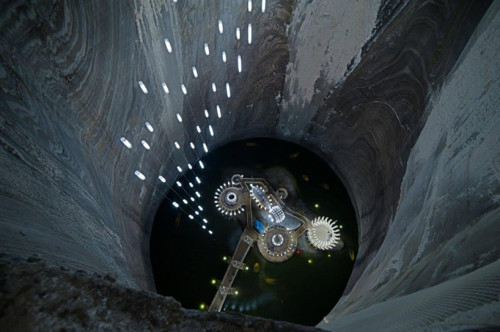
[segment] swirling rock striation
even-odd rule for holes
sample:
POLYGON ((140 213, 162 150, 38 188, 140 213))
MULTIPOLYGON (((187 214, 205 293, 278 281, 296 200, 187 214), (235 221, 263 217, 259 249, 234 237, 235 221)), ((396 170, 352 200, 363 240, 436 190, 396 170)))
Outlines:
MULTIPOLYGON (((149 238, 154 212, 178 174, 174 167, 194 161, 202 155, 201 144, 205 138, 210 150, 231 140, 254 136, 268 136, 301 143, 325 158, 346 184, 358 217, 360 233, 360 253, 345 296, 325 321, 325 328, 354 326, 390 307, 376 304, 405 295, 406 306, 425 318, 415 321, 414 329, 437 324, 477 327, 491 315, 467 321, 464 307, 432 319, 414 306, 423 289, 436 286, 441 295, 459 289, 460 280, 477 280, 496 272, 493 224, 498 212, 498 141, 496 99, 499 90, 493 64, 497 64, 498 4, 487 1, 374 1, 370 3, 268 0, 266 12, 246 10, 246 1, 128 1, 42 2, 15 0, 0 4, 0 249, 10 256, 28 257, 35 252, 54 264, 102 274, 113 273, 120 285, 154 291, 149 258, 149 238), (130 151, 118 139, 124 135, 134 146, 130 151), (236 61, 238 54, 243 58, 243 73, 237 72, 236 61), (207 139, 207 125, 213 124, 216 136, 207 139), (253 28, 252 45, 246 41, 249 22, 253 28), (224 21, 224 34, 218 34, 217 20, 224 21), (225 95, 225 82, 231 83, 231 99, 225 95), (139 169, 147 178, 142 182, 133 175, 139 169), (164 39, 171 41, 172 53, 166 51, 164 39), (141 139, 152 145, 149 151, 141 147, 141 139), (201 124, 205 134, 198 135, 194 126, 201 124), (222 51, 227 52, 227 66, 221 62, 222 51), (153 133, 144 126, 145 120, 154 125, 153 133), (241 28, 241 41, 235 38, 236 27, 241 28), (147 94, 140 91, 139 80, 147 87, 147 94), (222 109, 222 118, 217 119, 216 104, 222 109), (194 78, 191 67, 196 66, 200 77, 194 78), (210 55, 204 55, 204 43, 209 45, 210 55), (166 177, 166 185, 158 181, 158 175, 166 177), (217 92, 211 92, 211 83, 216 83, 217 92), (431 254, 444 258, 442 265, 431 254), (459 246, 470 237, 467 248, 459 246), (210 114, 208 121, 203 115, 206 108, 210 114), (180 126, 176 113, 184 118, 180 126), (174 140, 183 148, 174 149, 174 140), (191 141, 199 148, 190 150, 191 141), (187 96, 180 91, 184 83, 187 96)), ((494 313, 494 302, 489 302, 486 313, 494 313)))

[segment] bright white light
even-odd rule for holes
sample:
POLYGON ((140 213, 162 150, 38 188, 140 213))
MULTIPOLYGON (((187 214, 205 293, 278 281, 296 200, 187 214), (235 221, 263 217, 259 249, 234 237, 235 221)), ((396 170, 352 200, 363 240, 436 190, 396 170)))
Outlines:
POLYGON ((189 182, 189 185, 192 189, 194 187, 193 183, 189 182))
POLYGON ((252 10, 252 0, 248 0, 248 12, 251 12, 252 10))
POLYGON ((196 126, 196 129, 198 133, 201 133, 201 128, 198 126, 196 126))
POLYGON ((201 226, 203 227, 201 228, 206 229, 206 226, 204 225, 201 226))
POLYGON ((213 233, 213 231, 212 230, 207 231, 210 232, 208 233, 212 235, 213 233))
POLYGON ((192 68, 193 75, 196 79, 198 77, 198 73, 196 68, 194 65, 192 68))
POLYGON ((197 211, 195 211, 195 213, 198 217, 199 216, 199 212, 197 211))
POLYGON ((190 197, 191 201, 194 202, 196 200, 192 197, 190 197))
POLYGON ((176 181, 176 183, 178 187, 182 187, 182 183, 178 181, 176 181))
POLYGON ((221 118, 221 110, 218 104, 216 107, 218 118, 221 118))
POLYGON ((172 53, 172 47, 168 39, 169 38, 165 38, 164 40, 166 48, 167 48, 168 53, 172 53))
POLYGON ((182 173, 182 168, 179 166, 177 166, 177 170, 181 173, 182 173))
POLYGON ((198 205, 198 209, 201 211, 203 211, 204 210, 202 206, 198 205))
POLYGON ((195 147, 195 146, 193 142, 190 142, 190 146, 194 151, 195 147))
POLYGON ((230 98, 231 96, 231 91, 229 83, 226 83, 226 90, 227 98, 230 98))
POLYGON ((214 83, 211 84, 212 90, 215 94, 216 90, 216 84, 214 83))
POLYGON ((187 203, 189 202, 185 199, 182 200, 185 205, 189 204, 187 203))
POLYGON ((208 56, 210 54, 209 47, 207 43, 205 43, 204 46, 204 50, 206 55, 208 56))
POLYGON ((153 132, 154 130, 152 126, 149 122, 145 122, 145 124, 147 128, 150 132, 153 132))
POLYGON ((184 95, 187 95, 187 90, 184 84, 181 84, 181 89, 184 95))
POLYGON ((248 44, 251 44, 252 42, 252 25, 250 22, 248 25, 248 44))
POLYGON ((237 62, 238 68, 238 72, 241 73, 242 71, 242 64, 241 55, 238 55, 237 62))
POLYGON ((161 182, 165 183, 166 181, 166 179, 162 176, 161 175, 158 177, 161 182))
POLYGON ((224 63, 227 61, 226 53, 224 50, 222 53, 222 59, 224 63))
POLYGON ((174 207, 178 208, 179 206, 179 204, 178 203, 174 201, 172 204, 174 207))
POLYGON ((209 125, 209 131, 211 136, 214 136, 214 132, 213 129, 211 125, 209 125))
POLYGON ((146 179, 145 175, 140 172, 137 169, 134 173, 140 180, 144 180, 146 179))
POLYGON ((240 29, 238 26, 236 29, 236 36, 237 40, 240 40, 241 35, 240 30, 240 29))
POLYGON ((200 193, 196 191, 195 193, 198 198, 199 198, 202 196, 199 194, 200 193))
POLYGON ((205 169, 203 168, 205 167, 202 161, 200 159, 199 161, 199 165, 201 169, 205 169))
POLYGON ((188 215, 189 219, 193 220, 195 218, 191 215, 188 215))
POLYGON ((177 119, 181 124, 182 122, 182 118, 180 114, 178 113, 176 115, 177 119))
POLYGON ((168 94, 169 94, 169 89, 165 82, 162 82, 162 86, 165 93, 168 94))
POLYGON ((262 13, 264 13, 266 8, 266 0, 262 0, 262 8, 261 9, 262 13))
POLYGON ((191 164, 188 163, 187 166, 191 171, 192 169, 193 168, 191 164))
POLYGON ((208 110, 205 109, 204 114, 205 112, 205 117, 208 118, 209 118, 209 114, 208 110))
POLYGON ((150 150, 150 146, 149 145, 145 140, 141 140, 141 143, 145 149, 150 150))
POLYGON ((203 222, 207 224, 209 222, 205 219, 203 219, 203 222))
POLYGON ((218 25, 219 33, 222 34, 223 32, 223 22, 220 20, 218 20, 218 25))
POLYGON ((148 90, 144 83, 141 81, 138 82, 138 83, 141 89, 144 94, 148 94, 148 90))
POLYGON ((177 149, 180 149, 180 146, 178 142, 176 141, 175 140, 174 144, 177 149))
POLYGON ((132 147, 131 143, 124 137, 121 137, 120 140, 128 149, 131 149, 132 147))
POLYGON ((197 177, 195 177, 196 180, 198 184, 201 184, 201 180, 197 177))
POLYGON ((204 142, 203 144, 203 148, 206 153, 208 153, 208 148, 206 144, 204 142))

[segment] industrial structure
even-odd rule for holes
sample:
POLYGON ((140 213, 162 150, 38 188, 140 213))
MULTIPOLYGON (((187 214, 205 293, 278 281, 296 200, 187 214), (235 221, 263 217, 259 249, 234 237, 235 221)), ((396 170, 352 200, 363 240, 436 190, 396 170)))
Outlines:
MULTIPOLYGON (((288 191, 283 188, 274 189, 264 178, 247 178, 238 174, 234 174, 230 181, 220 186, 216 191, 214 198, 214 203, 219 212, 223 215, 233 218, 245 211, 246 225, 234 253, 228 262, 229 266, 222 280, 217 286, 217 292, 209 308, 210 311, 220 311, 228 294, 234 294, 235 290, 232 287, 238 271, 245 268, 244 260, 251 246, 256 242, 259 251, 266 260, 277 263, 282 262, 290 258, 297 249, 297 239, 307 231, 307 237, 310 244, 317 249, 323 250, 332 249, 340 242, 340 228, 325 217, 320 217, 311 221, 301 213, 289 207, 284 201, 287 196, 288 191)), ((338 250, 342 246, 337 246, 338 250)))

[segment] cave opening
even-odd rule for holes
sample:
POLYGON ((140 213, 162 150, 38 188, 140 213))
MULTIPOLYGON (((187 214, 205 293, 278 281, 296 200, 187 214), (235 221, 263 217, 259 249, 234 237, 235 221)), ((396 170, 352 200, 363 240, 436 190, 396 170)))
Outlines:
MULTIPOLYGON (((221 185, 230 182, 233 175, 238 174, 245 177, 265 179, 276 191, 288 208, 298 212, 310 220, 318 220, 325 217, 337 223, 340 233, 340 244, 332 249, 320 250, 312 245, 304 232, 298 239, 289 258, 279 263, 267 260, 259 251, 257 244, 253 245, 244 259, 243 264, 232 285, 233 293, 227 296, 221 307, 221 311, 236 312, 306 325, 316 325, 331 310, 343 293, 353 267, 358 248, 358 229, 354 210, 347 192, 342 183, 326 162, 308 149, 293 143, 267 138, 253 138, 228 143, 208 153, 197 167, 179 176, 180 187, 174 183, 157 211, 151 235, 150 254, 156 288, 159 294, 175 297, 186 308, 208 310, 228 267, 245 227, 244 218, 234 219, 220 213, 214 201, 214 194, 221 185)), ((281 233, 270 236, 270 242, 277 246, 286 242, 281 233)), ((234 192, 228 192, 225 199, 232 203, 236 198, 234 192)))

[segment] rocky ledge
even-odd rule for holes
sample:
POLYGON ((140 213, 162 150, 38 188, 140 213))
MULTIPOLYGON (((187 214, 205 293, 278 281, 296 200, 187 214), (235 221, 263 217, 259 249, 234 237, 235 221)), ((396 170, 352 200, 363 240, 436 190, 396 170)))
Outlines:
POLYGON ((69 269, 63 266, 52 266, 36 255, 23 259, 2 254, 0 258, 0 325, 4 331, 44 330, 48 328, 52 330, 124 330, 144 331, 151 330, 202 331, 321 331, 320 329, 238 314, 218 313, 184 309, 175 299, 150 292, 124 287, 111 275, 91 274, 82 270, 69 269))

